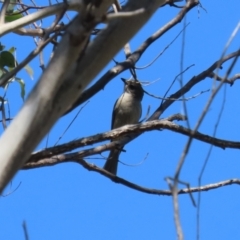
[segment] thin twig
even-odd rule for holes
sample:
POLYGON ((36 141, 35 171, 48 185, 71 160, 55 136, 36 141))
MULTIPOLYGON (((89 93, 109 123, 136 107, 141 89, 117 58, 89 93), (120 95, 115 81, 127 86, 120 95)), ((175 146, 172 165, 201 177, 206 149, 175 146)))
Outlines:
POLYGON ((24 67, 34 58, 39 54, 42 50, 55 36, 55 33, 53 36, 48 39, 44 42, 42 43, 34 50, 20 63, 10 72, 9 72, 1 77, 0 80, 0 86, 4 86, 8 81, 10 79, 15 76, 17 72, 18 72, 24 67))
POLYGON ((202 94, 210 91, 210 89, 206 90, 203 90, 200 92, 190 97, 186 98, 177 99, 171 98, 166 98, 154 95, 149 93, 145 90, 144 89, 144 93, 145 93, 150 96, 157 99, 167 100, 178 101, 188 101, 197 97, 202 94))
POLYGON ((22 227, 23 227, 24 234, 25 238, 25 240, 29 240, 29 237, 27 229, 26 221, 23 221, 22 227))
POLYGON ((67 131, 71 126, 76 119, 80 113, 89 102, 89 101, 85 103, 79 110, 75 116, 64 131, 57 141, 54 146, 56 146, 58 143, 62 138, 67 131))
POLYGON ((146 65, 142 67, 137 67, 136 65, 135 69, 142 70, 140 69, 144 69, 150 66, 162 55, 163 55, 163 54, 175 41, 187 27, 190 23, 188 23, 177 35, 163 50, 163 51, 160 52, 151 62, 146 65))

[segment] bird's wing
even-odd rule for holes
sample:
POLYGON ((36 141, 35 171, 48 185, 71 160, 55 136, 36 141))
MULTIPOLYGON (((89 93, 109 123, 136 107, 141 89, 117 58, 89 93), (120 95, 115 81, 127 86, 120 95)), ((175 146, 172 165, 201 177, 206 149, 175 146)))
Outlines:
POLYGON ((116 113, 117 113, 116 106, 119 99, 118 98, 115 102, 112 113, 112 120, 111 125, 111 129, 114 129, 114 124, 116 113))

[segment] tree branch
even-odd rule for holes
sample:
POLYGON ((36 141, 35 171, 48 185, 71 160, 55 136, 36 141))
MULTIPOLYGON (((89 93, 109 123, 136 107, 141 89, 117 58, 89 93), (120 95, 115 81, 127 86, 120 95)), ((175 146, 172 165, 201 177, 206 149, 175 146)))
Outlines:
MULTIPOLYGON (((57 164, 64 161, 68 161, 72 159, 85 157, 101 153, 108 150, 113 149, 123 144, 122 141, 129 141, 129 135, 135 134, 139 134, 144 132, 162 129, 167 129, 175 132, 180 133, 186 136, 190 136, 198 140, 212 145, 223 149, 227 148, 240 149, 240 142, 230 141, 212 137, 186 128, 169 121, 169 120, 164 119, 162 120, 158 120, 150 121, 143 123, 131 125, 127 125, 117 129, 112 130, 108 132, 103 133, 94 135, 89 137, 85 137, 78 140, 72 141, 68 143, 42 150, 32 154, 27 163, 35 163, 30 167, 39 167, 53 165, 57 164), (80 147, 83 147, 107 140, 112 140, 117 139, 120 137, 127 136, 120 141, 114 141, 106 144, 82 151, 69 154, 62 154, 73 150, 80 147)), ((168 119, 172 120, 181 119, 177 114, 175 117, 169 117, 168 119)))
POLYGON ((101 0, 101 5, 96 8, 91 8, 86 12, 82 11, 73 21, 59 44, 51 61, 41 77, 39 82, 32 92, 18 115, 4 133, 0 140, 0 144, 2 148, 0 155, 0 193, 4 188, 14 175, 23 165, 33 150, 57 120, 69 106, 73 104, 79 95, 85 88, 97 75, 130 38, 134 36, 137 32, 149 19, 159 6, 165 3, 165 0, 129 0, 124 9, 126 11, 133 11, 143 7, 146 11, 142 12, 141 17, 134 15, 132 17, 115 19, 111 21, 107 27, 86 47, 86 43, 88 40, 92 30, 98 22, 102 18, 113 1, 107 0, 101 0), (9 141, 14 144, 9 145, 9 141), (89 10, 91 11, 89 16, 89 10))
MULTIPOLYGON (((66 4, 64 3, 60 3, 58 4, 52 5, 29 15, 23 17, 19 19, 12 22, 6 23, 0 27, 0 36, 3 36, 8 33, 12 31, 22 27, 28 24, 33 22, 44 18, 58 13, 62 11, 66 8, 66 4)), ((83 0, 80 0, 76 1, 69 1, 68 4, 68 10, 73 10, 77 11, 82 10, 85 5, 83 2, 83 0)))
MULTIPOLYGON (((211 76, 212 72, 222 65, 224 63, 231 59, 237 57, 235 56, 240 56, 240 50, 236 51, 227 55, 213 63, 210 67, 202 72, 196 76, 192 77, 192 79, 187 82, 182 88, 173 94, 168 98, 172 99, 177 99, 188 92, 192 87, 206 78, 210 76, 211 76)), ((175 100, 165 100, 164 103, 160 105, 160 106, 153 114, 149 119, 150 120, 154 120, 159 118, 162 114, 174 101, 175 100)))
POLYGON ((94 84, 82 93, 75 103, 64 113, 64 115, 68 113, 74 109, 78 106, 86 101, 92 97, 106 86, 109 81, 110 83, 110 81, 121 73, 127 70, 127 69, 134 68, 136 63, 138 62, 142 55, 148 48, 153 43, 157 40, 169 30, 175 26, 176 24, 180 23, 183 18, 186 14, 189 11, 194 7, 198 5, 198 1, 194 0, 190 0, 186 5, 179 13, 176 17, 175 17, 169 22, 150 37, 141 45, 138 49, 128 56, 126 60, 118 64, 108 71, 94 84))
MULTIPOLYGON (((170 190, 161 190, 149 188, 144 187, 128 181, 124 179, 112 174, 105 170, 94 165, 89 163, 82 159, 75 159, 70 162, 74 162, 78 163, 83 166, 86 170, 97 172, 113 181, 115 183, 121 184, 132 189, 145 193, 151 194, 158 195, 172 196, 172 191, 170 190)), ((187 194, 195 192, 200 192, 207 191, 234 184, 240 185, 240 180, 238 179, 231 179, 229 180, 223 181, 216 183, 212 184, 208 184, 204 186, 194 187, 190 188, 186 188, 178 190, 178 194, 187 194)))

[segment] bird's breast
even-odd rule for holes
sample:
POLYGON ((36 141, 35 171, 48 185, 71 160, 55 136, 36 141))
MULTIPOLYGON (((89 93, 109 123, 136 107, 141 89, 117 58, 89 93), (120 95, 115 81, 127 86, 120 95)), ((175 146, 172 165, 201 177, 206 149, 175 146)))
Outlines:
POLYGON ((141 116, 142 111, 141 102, 140 100, 135 98, 130 94, 125 92, 118 100, 115 107, 115 115, 113 127, 116 128, 129 124, 133 124, 138 123, 139 120, 141 116))

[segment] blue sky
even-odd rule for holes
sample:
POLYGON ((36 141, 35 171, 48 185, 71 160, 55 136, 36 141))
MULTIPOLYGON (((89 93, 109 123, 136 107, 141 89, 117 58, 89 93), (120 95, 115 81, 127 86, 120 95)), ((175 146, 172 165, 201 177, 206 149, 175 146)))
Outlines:
MULTIPOLYGON (((171 197, 144 194, 115 183, 97 173, 88 171, 81 166, 73 163, 66 163, 51 167, 20 171, 5 190, 5 194, 13 190, 21 183, 20 187, 13 193, 0 199, 0 239, 24 239, 22 222, 26 220, 30 240, 54 239, 176 239, 176 232, 173 217, 173 205, 171 197)), ((224 1, 204 1, 200 1, 206 10, 195 8, 187 15, 186 23, 190 23, 186 30, 184 61, 184 68, 194 64, 182 77, 185 83, 194 76, 206 69, 220 57, 228 39, 239 21, 240 0, 224 1)), ((173 176, 188 137, 167 130, 144 133, 124 148, 128 151, 119 158, 125 163, 139 166, 127 166, 119 164, 118 176, 145 187, 160 189, 169 189, 164 177, 173 176), (148 155, 144 162, 139 164, 148 155)), ((233 185, 201 193, 200 222, 200 239, 240 239, 239 223, 240 219, 239 201, 240 197, 238 186, 233 185)), ((112 107, 124 88, 120 77, 129 78, 131 73, 126 71, 112 81, 87 104, 71 127, 59 143, 110 130, 112 107)), ((224 111, 215 137, 227 140, 239 141, 240 137, 238 125, 240 117, 239 100, 239 84, 237 80, 232 87, 228 85, 224 86, 213 102, 199 130, 205 134, 212 136, 226 91, 224 111)), ((144 88, 149 92, 162 97, 180 69, 182 34, 161 57, 149 68, 137 71, 138 78, 143 81, 158 81, 144 88)), ((240 177, 240 150, 230 149, 224 150, 214 147, 202 179, 203 185, 240 177)), ((198 178, 210 147, 210 145, 194 140, 179 178, 194 187, 198 185, 198 178)), ((132 52, 148 37, 174 17, 179 10, 172 7, 166 7, 159 10, 130 43, 132 52)), ((189 195, 179 196, 181 222, 185 239, 196 239, 197 210, 192 204, 189 195)), ((136 65, 143 66, 147 64, 173 40, 183 27, 182 22, 151 46, 136 65)), ((17 58, 20 62, 35 46, 32 38, 10 34, 0 39, 2 44, 9 48, 13 46, 17 47, 17 58)), ((207 92, 187 102, 190 126, 193 128, 209 98, 211 92, 207 92)), ((18 112, 23 103, 21 99, 18 83, 12 83, 7 93, 12 117, 18 112)), ((50 132, 48 146, 54 145, 78 110, 59 120, 50 132)), ((28 93, 36 83, 41 73, 39 59, 37 58, 29 64, 34 70, 34 81, 23 70, 19 75, 25 82, 28 93)), ((190 97, 204 90, 211 89, 213 85, 212 79, 208 78, 193 88, 185 97, 190 97)), ((144 117, 150 104, 151 114, 159 104, 159 100, 145 95, 143 102, 143 115, 144 117)), ((175 102, 161 117, 167 117, 176 113, 184 113, 182 102, 175 102)), ((238 51, 240 40, 240 33, 238 33, 227 52, 238 51)), ((98 155, 86 160, 101 167, 104 163, 104 159, 98 155)), ((114 65, 112 61, 98 76, 95 81, 114 65)), ((114 59, 118 61, 124 61, 124 55, 121 51, 114 59)), ((239 73, 240 65, 239 60, 233 70, 233 74, 239 73)), ((171 90, 170 95, 180 88, 177 81, 171 90)), ((47 48, 44 57, 47 63, 51 49, 47 48)), ((224 74, 230 64, 225 64, 219 74, 224 74)), ((46 147, 46 140, 43 140, 38 149, 46 147)), ((197 202, 198 193, 192 195, 197 202)), ((186 127, 184 122, 178 123, 186 127)), ((102 153, 106 157, 108 153, 102 153)))

